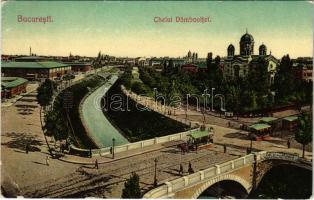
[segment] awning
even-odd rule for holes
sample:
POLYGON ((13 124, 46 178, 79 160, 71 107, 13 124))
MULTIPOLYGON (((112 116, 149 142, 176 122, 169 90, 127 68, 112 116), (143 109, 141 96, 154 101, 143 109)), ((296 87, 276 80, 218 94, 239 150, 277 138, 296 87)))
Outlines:
POLYGON ((213 135, 213 133, 208 131, 195 131, 191 133, 187 136, 193 137, 191 138, 196 139, 204 137, 211 135, 213 135))
POLYGON ((262 129, 267 129, 271 127, 270 125, 261 123, 257 123, 259 124, 254 124, 249 126, 249 128, 253 129, 257 131, 264 130, 262 129))
POLYGON ((262 118, 258 121, 265 123, 269 123, 277 120, 279 118, 271 117, 264 117, 262 118))
POLYGON ((291 122, 298 120, 298 116, 290 116, 283 118, 285 120, 291 122))

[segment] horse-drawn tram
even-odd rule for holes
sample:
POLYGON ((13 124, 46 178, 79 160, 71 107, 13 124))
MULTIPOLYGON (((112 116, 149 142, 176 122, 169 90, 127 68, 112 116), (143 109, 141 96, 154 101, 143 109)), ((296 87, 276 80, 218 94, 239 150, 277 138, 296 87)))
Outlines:
POLYGON ((191 132, 191 133, 187 135, 188 139, 187 141, 180 144, 178 146, 181 150, 183 153, 191 151, 197 151, 197 150, 209 147, 213 142, 213 138, 214 132, 213 128, 206 129, 205 127, 201 127, 200 130, 191 132))
POLYGON ((272 127, 270 125, 262 123, 257 123, 259 124, 254 124, 249 126, 250 134, 249 132, 249 137, 257 141, 263 140, 269 137, 271 133, 272 129, 272 127))

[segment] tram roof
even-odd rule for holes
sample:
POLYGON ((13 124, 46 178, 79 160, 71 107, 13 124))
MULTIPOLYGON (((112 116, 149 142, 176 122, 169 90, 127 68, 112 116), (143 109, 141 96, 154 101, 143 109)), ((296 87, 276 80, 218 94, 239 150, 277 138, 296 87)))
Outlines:
POLYGON ((286 120, 290 122, 292 122, 298 120, 298 116, 287 116, 289 117, 285 117, 284 120, 286 120))
POLYGON ((191 133, 187 136, 193 137, 191 138, 195 139, 204 137, 214 134, 212 132, 206 131, 195 131, 191 133))
POLYGON ((277 120, 279 118, 271 117, 264 117, 260 119, 260 122, 264 122, 267 123, 272 122, 277 120))
POLYGON ((259 124, 255 124, 248 126, 251 128, 258 131, 261 130, 266 129, 272 127, 270 125, 261 123, 257 123, 259 124))

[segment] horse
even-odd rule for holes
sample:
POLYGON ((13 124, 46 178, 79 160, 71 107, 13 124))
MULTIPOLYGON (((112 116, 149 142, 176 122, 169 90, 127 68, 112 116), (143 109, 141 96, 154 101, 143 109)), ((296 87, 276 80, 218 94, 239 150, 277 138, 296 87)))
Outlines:
POLYGON ((187 152, 188 154, 189 150, 188 145, 187 143, 180 143, 182 144, 178 144, 177 147, 178 148, 181 150, 181 154, 185 154, 187 152))

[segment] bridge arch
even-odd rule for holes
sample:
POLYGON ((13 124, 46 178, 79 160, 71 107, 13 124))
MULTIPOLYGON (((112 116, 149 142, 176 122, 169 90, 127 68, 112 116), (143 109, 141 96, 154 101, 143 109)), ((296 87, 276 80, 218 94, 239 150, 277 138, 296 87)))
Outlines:
POLYGON ((206 182, 193 194, 192 199, 197 199, 204 191, 212 186, 216 183, 220 182, 221 181, 228 181, 228 180, 236 182, 240 184, 246 191, 249 195, 250 190, 251 192, 251 188, 252 188, 250 183, 244 179, 236 175, 230 174, 224 174, 226 175, 219 176, 210 180, 206 182))

